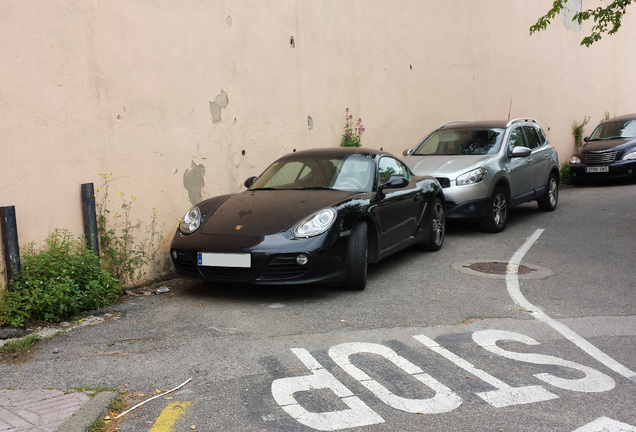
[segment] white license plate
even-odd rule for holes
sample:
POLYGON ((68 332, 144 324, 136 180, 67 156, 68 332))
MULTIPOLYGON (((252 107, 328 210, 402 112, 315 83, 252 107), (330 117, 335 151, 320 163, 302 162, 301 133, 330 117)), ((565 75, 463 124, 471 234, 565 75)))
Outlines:
POLYGON ((609 167, 607 166, 602 166, 598 167, 587 167, 585 168, 585 172, 590 173, 596 173, 605 172, 609 172, 609 167))
POLYGON ((251 254, 238 254, 216 253, 204 253, 198 252, 198 265, 201 266, 224 267, 243 268, 250 268, 251 264, 251 254))

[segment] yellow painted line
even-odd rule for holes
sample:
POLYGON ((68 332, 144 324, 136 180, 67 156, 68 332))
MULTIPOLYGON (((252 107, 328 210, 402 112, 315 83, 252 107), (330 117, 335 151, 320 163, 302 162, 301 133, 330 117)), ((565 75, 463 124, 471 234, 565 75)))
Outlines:
POLYGON ((184 415, 188 407, 194 403, 187 401, 180 401, 178 402, 173 402, 166 407, 159 416, 152 427, 148 432, 173 432, 176 421, 184 415))

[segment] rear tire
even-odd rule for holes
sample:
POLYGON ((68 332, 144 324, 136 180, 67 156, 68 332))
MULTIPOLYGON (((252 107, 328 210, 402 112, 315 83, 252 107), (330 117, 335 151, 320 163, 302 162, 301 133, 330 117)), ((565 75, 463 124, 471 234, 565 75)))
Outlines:
POLYGON ((346 269, 347 273, 344 288, 351 290, 364 290, 366 286, 368 241, 367 236, 367 222, 359 222, 353 229, 350 236, 347 253, 346 269))
POLYGON ((487 232, 497 233, 503 231, 507 224, 509 215, 509 198, 505 188, 500 186, 495 188, 489 202, 487 215, 482 219, 482 229, 487 232))
POLYGON ((540 210, 545 211, 553 211, 556 209, 558 202, 558 180, 555 174, 551 173, 548 179, 546 193, 537 201, 540 210))
POLYGON ((430 220, 427 227, 429 230, 426 240, 421 245, 422 250, 429 251, 436 251, 440 250, 444 242, 445 234, 445 209, 443 201, 437 197, 432 201, 430 220))

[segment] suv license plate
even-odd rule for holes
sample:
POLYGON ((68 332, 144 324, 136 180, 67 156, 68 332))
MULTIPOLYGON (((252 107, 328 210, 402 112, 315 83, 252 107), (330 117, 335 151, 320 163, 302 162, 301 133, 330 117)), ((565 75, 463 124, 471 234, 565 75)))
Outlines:
POLYGON ((198 252, 198 265, 201 266, 226 267, 241 268, 250 268, 251 264, 251 254, 237 254, 215 253, 204 253, 198 252))
POLYGON ((602 166, 598 167, 586 167, 585 170, 586 173, 594 173, 609 172, 609 167, 607 166, 602 166))

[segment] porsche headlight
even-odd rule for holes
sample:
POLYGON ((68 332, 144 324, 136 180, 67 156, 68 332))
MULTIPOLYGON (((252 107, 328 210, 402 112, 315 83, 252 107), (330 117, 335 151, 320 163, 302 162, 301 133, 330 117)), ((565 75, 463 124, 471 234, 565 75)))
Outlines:
POLYGON ((626 153, 622 158, 622 160, 636 160, 636 151, 631 151, 633 152, 626 153))
POLYGON ((184 234, 191 234, 199 228, 201 221, 201 210, 196 206, 194 206, 188 210, 184 216, 180 221, 179 226, 179 230, 184 234))
POLYGON ((312 215, 305 219, 297 225, 295 227, 292 232, 295 237, 306 237, 304 238, 315 236, 323 233, 329 229, 333 224, 337 215, 336 211, 332 208, 325 208, 312 215))
POLYGON ((572 156, 570 159, 569 163, 572 164, 577 164, 581 163, 581 162, 580 158, 576 156, 572 156))
POLYGON ((468 172, 457 177, 456 182, 457 186, 475 184, 481 181, 485 178, 487 174, 487 170, 484 168, 479 168, 468 172))

